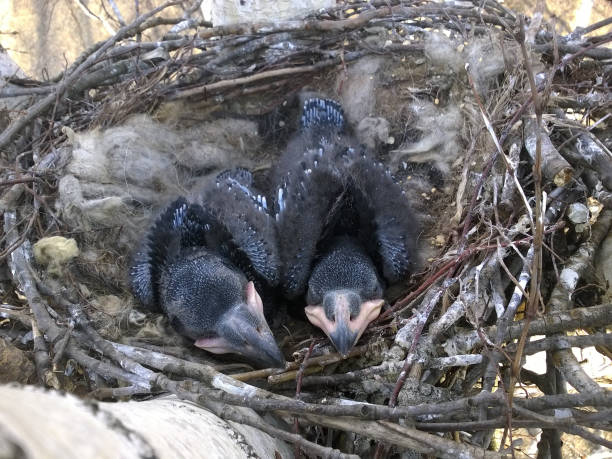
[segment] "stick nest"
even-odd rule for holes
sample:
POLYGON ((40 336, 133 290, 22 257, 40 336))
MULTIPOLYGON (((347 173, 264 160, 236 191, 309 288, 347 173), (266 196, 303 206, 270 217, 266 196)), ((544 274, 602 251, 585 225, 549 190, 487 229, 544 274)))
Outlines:
POLYGON ((598 34, 606 21, 561 37, 549 25, 525 19, 493 1, 450 4, 422 1, 409 5, 372 1, 338 6, 305 19, 288 22, 213 27, 196 18, 164 19, 165 4, 88 50, 62 74, 45 82, 10 77, 0 93, 7 104, 1 133, 4 236, 3 258, 10 269, 4 280, 0 355, 15 372, 7 380, 31 381, 90 397, 124 399, 168 392, 203 405, 223 417, 275 432, 262 418, 243 415, 239 406, 274 413, 294 435, 283 436, 311 456, 387 455, 408 450, 439 456, 509 456, 527 447, 516 439, 540 428, 539 452, 560 453, 560 439, 578 435, 596 446, 611 447, 609 374, 595 374, 570 349, 596 347, 592 355, 610 358, 612 311, 602 254, 612 221, 612 162, 609 125, 611 63, 610 34, 598 34), (129 253, 154 212, 172 197, 196 189, 220 169, 239 162, 254 169, 265 188, 265 174, 283 146, 292 120, 292 101, 306 88, 341 100, 360 140, 377 150, 414 202, 423 224, 421 270, 390 294, 389 304, 345 361, 313 329, 285 315, 275 326, 282 349, 294 359, 285 370, 252 370, 247 365, 215 360, 169 331, 164 319, 135 308, 125 282, 129 253), (547 351, 538 371, 525 367, 527 356, 547 351), (150 43, 140 37, 165 26, 162 40, 150 43))

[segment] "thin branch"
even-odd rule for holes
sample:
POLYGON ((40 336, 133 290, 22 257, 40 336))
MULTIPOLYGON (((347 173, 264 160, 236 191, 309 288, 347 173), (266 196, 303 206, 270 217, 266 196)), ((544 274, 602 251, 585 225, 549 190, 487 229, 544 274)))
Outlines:
MULTIPOLYGON (((612 302, 584 308, 577 308, 566 311, 554 311, 532 321, 529 325, 528 336, 539 335, 545 335, 585 328, 606 326, 612 324, 612 302)), ((459 332, 442 344, 449 354, 466 353, 481 343, 478 331, 470 331, 466 332, 459 332)), ((503 336, 503 342, 518 339, 527 323, 525 320, 513 322, 503 336)), ((482 329, 482 333, 488 336, 495 336, 497 332, 497 326, 492 326, 482 329)))
POLYGON ((88 68, 118 41, 125 37, 149 18, 169 7, 181 2, 177 0, 173 0, 165 3, 138 18, 131 24, 118 30, 116 34, 99 47, 71 72, 65 75, 63 79, 57 84, 54 91, 33 105, 20 117, 12 121, 9 125, 0 135, 0 149, 5 148, 26 125, 56 102, 57 98, 73 84, 84 71, 88 68))

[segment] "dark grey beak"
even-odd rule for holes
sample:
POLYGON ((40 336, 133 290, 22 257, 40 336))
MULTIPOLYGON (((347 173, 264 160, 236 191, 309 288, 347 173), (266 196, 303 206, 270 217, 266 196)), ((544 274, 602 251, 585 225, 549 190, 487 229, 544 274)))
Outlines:
POLYGON ((324 331, 341 355, 347 357, 349 353, 369 324, 373 320, 380 314, 381 307, 384 303, 384 299, 378 299, 362 302, 360 298, 355 292, 344 290, 328 292, 325 296, 324 301, 325 307, 321 305, 309 305, 305 309, 308 318, 311 323, 324 331))
POLYGON ((198 339, 195 345, 214 353, 235 353, 243 356, 248 360, 262 367, 284 368, 286 363, 283 355, 279 348, 263 314, 263 304, 251 281, 247 285, 246 302, 237 305, 225 313, 217 327, 217 333, 216 337, 198 339))

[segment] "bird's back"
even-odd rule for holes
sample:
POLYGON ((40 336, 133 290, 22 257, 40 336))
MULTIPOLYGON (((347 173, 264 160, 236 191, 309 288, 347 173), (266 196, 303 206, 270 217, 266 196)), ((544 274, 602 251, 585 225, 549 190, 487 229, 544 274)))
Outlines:
POLYGON ((304 293, 309 276, 316 261, 337 243, 337 237, 350 238, 370 257, 384 279, 389 282, 396 282, 402 279, 415 267, 417 224, 406 196, 383 165, 375 161, 371 153, 348 134, 341 108, 334 100, 309 99, 304 104, 300 127, 289 143, 276 172, 278 183, 275 212, 279 230, 279 242, 284 269, 283 286, 287 296, 294 297, 304 293))

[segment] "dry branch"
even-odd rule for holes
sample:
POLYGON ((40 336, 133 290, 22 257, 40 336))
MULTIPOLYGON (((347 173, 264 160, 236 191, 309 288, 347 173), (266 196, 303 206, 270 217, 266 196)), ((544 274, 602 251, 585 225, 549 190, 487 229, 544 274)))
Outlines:
MULTIPOLYGON (((545 178, 551 181, 557 186, 564 186, 572 179, 574 172, 571 166, 557 150, 547 134, 543 130, 538 134, 541 136, 542 172, 545 178)), ((536 152, 536 141, 538 126, 535 118, 527 116, 524 120, 524 136, 525 146, 532 160, 535 160, 536 152)))
MULTIPOLYGON (((539 335, 549 335, 560 332, 606 326, 612 323, 612 302, 585 308, 577 308, 565 311, 555 311, 534 320, 529 324, 528 336, 539 335)), ((467 332, 460 332, 442 344, 449 354, 467 353, 482 342, 477 330, 467 332)), ((512 323, 503 337, 503 342, 519 338, 527 321, 523 320, 512 323)), ((496 336, 497 326, 483 328, 482 332, 488 336, 496 336)))
MULTIPOLYGON (((606 210, 599 217, 597 223, 593 226, 590 239, 582 245, 566 264, 560 275, 560 279, 552 293, 547 308, 552 312, 567 310, 573 302, 572 297, 580 279, 593 260, 597 248, 609 232, 612 225, 612 211, 606 210)), ((587 375, 578 362, 576 358, 570 350, 558 350, 553 355, 555 365, 571 385, 580 391, 599 391, 604 390, 587 375)))

